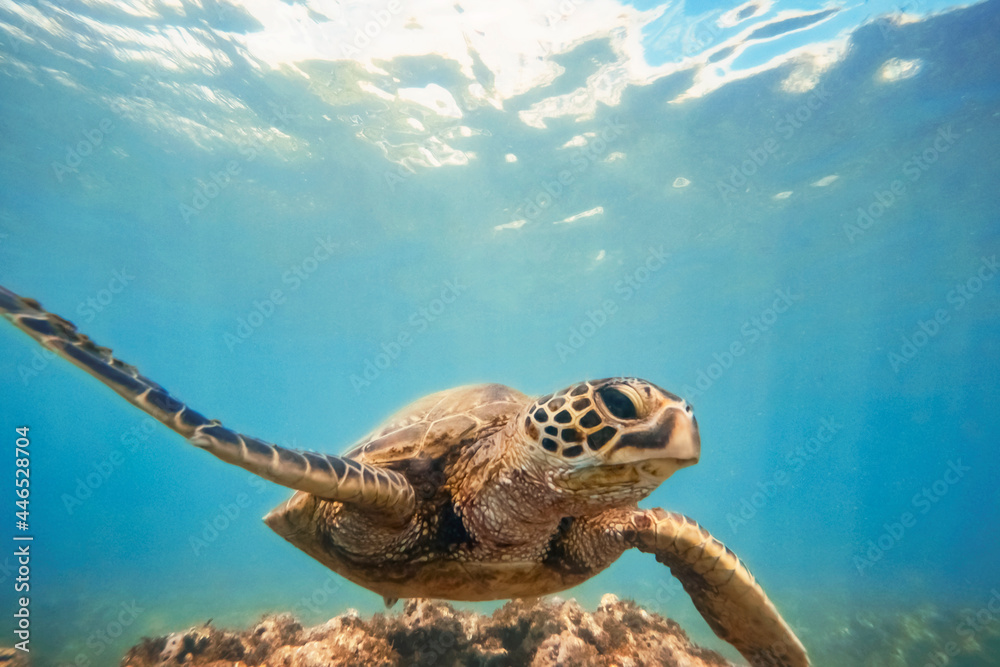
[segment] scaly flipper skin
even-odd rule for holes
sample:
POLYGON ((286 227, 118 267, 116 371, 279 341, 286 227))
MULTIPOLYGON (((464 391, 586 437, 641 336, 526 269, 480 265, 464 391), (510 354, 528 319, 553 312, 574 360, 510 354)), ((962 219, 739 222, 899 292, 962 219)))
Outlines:
POLYGON ((400 598, 423 597, 476 601, 539 596, 569 589, 602 572, 631 547, 654 554, 681 582, 715 633, 736 647, 754 667, 808 667, 807 653, 744 565, 731 551, 688 518, 659 509, 640 510, 637 505, 675 472, 698 463, 702 446, 693 407, 680 397, 641 378, 621 377, 583 381, 537 399, 499 384, 458 387, 428 395, 403 408, 340 457, 288 450, 236 433, 184 406, 159 386, 78 332, 70 322, 44 311, 38 303, 0 288, 0 314, 41 343, 101 380, 133 404, 215 456, 298 492, 266 516, 264 521, 281 536, 335 572, 391 601, 400 598))
POLYGON ((645 552, 655 554, 658 561, 667 565, 692 599, 696 607, 718 636, 733 645, 753 667, 806 667, 810 664, 805 649, 785 622, 747 568, 734 553, 689 517, 658 509, 638 510, 631 517, 631 526, 623 531, 631 545, 645 552))
POLYGON ((405 478, 397 473, 342 457, 286 449, 233 431, 191 409, 170 395, 164 388, 140 374, 135 367, 115 359, 110 349, 96 345, 85 335, 78 333, 72 323, 43 309, 37 301, 23 298, 0 286, 0 314, 40 343, 97 378, 131 403, 149 414, 196 445, 226 462, 239 466, 272 482, 328 500, 340 501, 388 514, 401 521, 408 518, 414 508, 414 491, 405 478))

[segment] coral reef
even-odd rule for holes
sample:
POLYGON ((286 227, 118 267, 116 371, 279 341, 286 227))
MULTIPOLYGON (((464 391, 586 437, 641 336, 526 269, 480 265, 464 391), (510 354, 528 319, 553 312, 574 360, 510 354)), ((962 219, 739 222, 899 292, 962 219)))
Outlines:
POLYGON ((594 613, 585 612, 575 601, 512 601, 488 616, 456 610, 447 603, 420 599, 407 600, 401 615, 377 614, 368 620, 350 612, 306 630, 290 615, 268 616, 249 630, 238 632, 218 629, 209 625, 154 639, 146 639, 128 652, 121 665, 131 667, 146 667, 182 664, 194 667, 252 666, 285 667, 411 666, 540 667, 570 666, 579 667, 655 667, 681 665, 688 667, 726 667, 731 664, 714 652, 693 645, 677 623, 643 610, 633 602, 606 595, 594 613))

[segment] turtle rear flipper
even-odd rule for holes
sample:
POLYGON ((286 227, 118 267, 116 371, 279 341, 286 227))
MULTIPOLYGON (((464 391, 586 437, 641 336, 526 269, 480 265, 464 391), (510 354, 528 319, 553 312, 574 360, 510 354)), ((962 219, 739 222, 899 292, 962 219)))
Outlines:
POLYGON ((734 553, 694 521, 685 516, 660 509, 638 511, 632 520, 635 531, 634 546, 642 551, 655 554, 658 561, 668 566, 690 596, 696 607, 717 635, 734 646, 753 667, 806 667, 810 664, 805 649, 746 567, 734 553))
POLYGON ((160 385, 141 375, 135 367, 114 358, 110 349, 96 345, 85 335, 79 333, 71 322, 44 310, 37 301, 25 299, 0 286, 0 314, 40 343, 97 378, 127 400, 186 438, 193 444, 227 462, 241 467, 269 481, 325 499, 351 503, 401 517, 409 516, 414 506, 414 492, 408 481, 396 472, 358 462, 349 458, 286 449, 233 431, 191 409, 173 397, 160 385))

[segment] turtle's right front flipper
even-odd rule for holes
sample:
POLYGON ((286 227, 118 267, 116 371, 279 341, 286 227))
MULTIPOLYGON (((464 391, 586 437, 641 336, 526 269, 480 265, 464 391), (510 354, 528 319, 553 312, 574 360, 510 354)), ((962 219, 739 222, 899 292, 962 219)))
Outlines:
POLYGON ((272 482, 325 499, 346 502, 381 511, 390 512, 402 518, 409 516, 414 506, 414 492, 408 481, 400 474, 342 457, 286 449, 233 431, 191 409, 170 395, 163 387, 141 375, 135 367, 114 358, 110 349, 96 345, 85 335, 78 333, 72 323, 43 309, 37 301, 25 299, 0 286, 0 314, 37 341, 95 377, 133 404, 188 439, 191 443, 227 462, 241 467, 272 482))
POLYGON ((695 606, 718 636, 733 645, 753 667, 809 667, 810 663, 805 649, 749 571, 736 555, 689 517, 657 509, 635 511, 625 533, 627 542, 645 552, 655 554, 658 561, 667 565, 691 597, 695 606))

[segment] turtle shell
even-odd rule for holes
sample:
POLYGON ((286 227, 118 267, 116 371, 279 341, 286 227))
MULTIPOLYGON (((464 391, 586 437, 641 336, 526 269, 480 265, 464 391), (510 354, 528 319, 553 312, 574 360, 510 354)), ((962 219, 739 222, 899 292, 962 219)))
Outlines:
POLYGON ((501 384, 481 384, 464 386, 435 393, 419 399, 397 412, 371 433, 349 449, 343 456, 365 463, 381 465, 419 457, 438 458, 446 456, 451 449, 462 442, 475 442, 499 429, 524 406, 530 402, 530 398, 516 390, 501 384))

